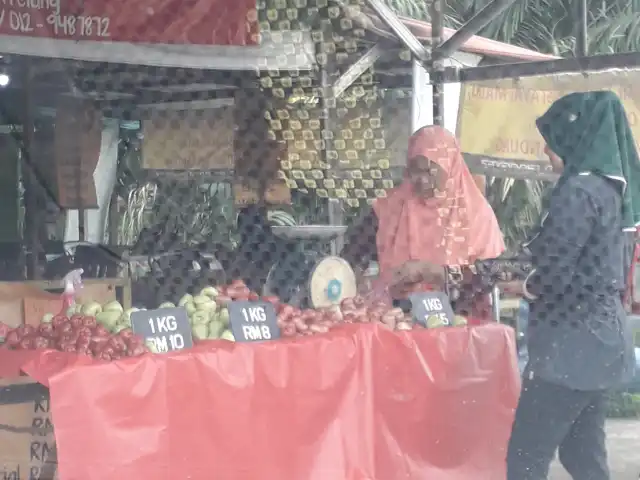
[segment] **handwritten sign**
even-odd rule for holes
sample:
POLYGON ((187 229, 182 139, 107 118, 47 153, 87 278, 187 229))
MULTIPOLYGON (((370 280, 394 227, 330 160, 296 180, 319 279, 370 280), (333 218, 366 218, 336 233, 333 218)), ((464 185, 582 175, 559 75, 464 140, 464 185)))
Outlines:
POLYGON ((44 315, 48 313, 56 314, 61 311, 62 305, 61 299, 59 295, 51 294, 47 292, 43 292, 41 296, 35 296, 25 297, 23 300, 23 315, 24 323, 29 325, 38 326, 41 322, 44 315))
POLYGON ((262 341, 276 339, 280 337, 280 331, 277 325, 276 311, 273 305, 267 302, 235 301, 230 303, 228 307, 230 319, 230 327, 236 341, 245 342, 262 341))
POLYGON ((140 311, 131 314, 131 322, 134 333, 144 338, 147 345, 153 353, 163 353, 193 347, 192 333, 186 309, 182 307, 168 308, 140 311))
POLYGON ((49 431, 53 429, 50 414, 50 403, 49 396, 37 398, 34 402, 33 409, 32 428, 43 431, 36 433, 32 433, 29 451, 30 468, 28 479, 40 479, 41 471, 48 459, 52 456, 53 448, 53 438, 49 431))
POLYGON ((454 313, 447 295, 443 292, 431 291, 433 292, 425 292, 415 293, 410 296, 414 321, 428 328, 432 328, 452 325, 454 320, 454 313))
POLYGON ((46 388, 26 377, 0 381, 0 423, 9 427, 5 430, 0 430, 0 480, 52 480, 51 472, 52 462, 56 463, 55 444, 48 392, 46 388))
POLYGON ((142 168, 166 170, 200 170, 233 169, 234 165, 233 138, 234 132, 232 107, 204 110, 194 110, 186 112, 165 110, 154 111, 143 123, 142 168))
POLYGON ((64 38, 69 37, 80 39, 105 39, 111 37, 110 20, 109 15, 93 15, 89 13, 82 13, 75 15, 68 9, 73 5, 62 5, 63 0, 5 0, 0 9, 0 34, 24 35, 28 36, 64 38))

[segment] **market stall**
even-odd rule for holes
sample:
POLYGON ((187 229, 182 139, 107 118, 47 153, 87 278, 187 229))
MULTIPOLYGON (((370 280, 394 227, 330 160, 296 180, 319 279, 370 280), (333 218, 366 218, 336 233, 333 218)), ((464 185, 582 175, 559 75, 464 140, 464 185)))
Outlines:
MULTIPOLYGON (((46 150, 35 150, 48 126, 67 129, 66 140, 50 143, 59 158, 73 159, 65 207, 77 211, 77 232, 92 230, 83 211, 98 205, 100 177, 95 176, 107 134, 81 126, 116 120, 130 131, 139 164, 117 161, 139 168, 136 188, 127 192, 134 201, 149 181, 169 191, 219 183, 235 207, 265 203, 296 207, 296 194, 303 193, 325 208, 319 216, 297 215, 302 226, 289 221, 293 214, 267 213, 277 226, 269 230, 281 240, 297 242, 290 258, 303 258, 302 279, 287 274, 289 266, 274 261, 253 291, 237 280, 229 284, 200 274, 202 251, 174 256, 175 237, 150 234, 153 253, 141 255, 177 280, 153 288, 155 294, 139 301, 124 275, 110 285, 123 296, 102 298, 87 292, 96 279, 86 281, 74 304, 61 307, 58 295, 47 296, 36 310, 34 296, 25 296, 21 308, 33 311, 29 318, 16 316, 0 353, 4 385, 0 387, 0 412, 21 425, 0 421, 0 431, 25 436, 2 460, 9 477, 35 471, 42 480, 53 477, 52 465, 62 480, 177 477, 353 479, 422 478, 499 478, 519 383, 512 330, 499 325, 469 328, 463 318, 453 315, 444 296, 433 298, 444 310, 431 313, 406 312, 357 297, 354 272, 334 255, 346 222, 337 205, 346 209, 371 202, 400 177, 402 149, 412 123, 430 122, 418 106, 428 100, 422 89, 389 114, 383 111, 399 99, 389 92, 385 100, 378 90, 412 90, 414 76, 425 74, 381 26, 337 2, 299 15, 277 2, 260 11, 262 44, 254 45, 255 10, 237 2, 238 20, 221 26, 223 37, 203 37, 201 26, 212 21, 211 14, 171 20, 159 6, 115 6, 107 15, 97 3, 85 3, 87 18, 108 19, 112 42, 60 33, 52 43, 43 35, 13 35, 6 51, 27 74, 32 95, 24 122, 26 154, 32 166, 45 170, 46 150), (78 108, 75 126, 61 115, 60 96, 78 108), (265 154, 266 140, 286 145, 281 159, 265 154), (277 298, 286 279, 297 291, 277 298), (32 380, 11 380, 21 372, 32 380), (54 111, 55 122, 42 120, 54 111)), ((459 61, 473 66, 484 56, 503 58, 545 58, 538 54, 473 38, 459 61)), ((211 196, 197 205, 188 198, 170 201, 149 191, 150 204, 184 214, 214 209, 211 196)), ((47 17, 25 10, 30 22, 68 25, 73 16, 65 7, 47 17)), ((229 233, 233 226, 214 218, 208 234, 229 233)), ((126 220, 144 217, 149 211, 127 211, 126 220)), ((171 227, 172 218, 159 216, 155 223, 171 227)), ((50 177, 60 184, 60 160, 50 177)), ((109 212, 110 228, 119 220, 109 212)), ((129 254, 124 263, 139 260, 129 254)), ((189 4, 197 13, 202 4, 189 4)))

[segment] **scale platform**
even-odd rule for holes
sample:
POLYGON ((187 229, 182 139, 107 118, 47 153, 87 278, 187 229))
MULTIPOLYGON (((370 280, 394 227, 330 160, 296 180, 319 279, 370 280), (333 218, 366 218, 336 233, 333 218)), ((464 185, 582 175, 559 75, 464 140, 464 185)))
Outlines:
POLYGON ((347 261, 342 258, 335 256, 327 256, 317 262, 311 273, 308 284, 309 296, 310 304, 315 308, 328 307, 334 305, 338 305, 343 299, 356 296, 357 292, 357 285, 355 273, 347 261))
POLYGON ((332 240, 346 233, 347 227, 345 226, 315 225, 301 225, 297 226, 272 226, 271 230, 273 234, 280 238, 291 240, 332 240))
POLYGON ((311 251, 307 251, 293 254, 274 265, 268 274, 263 293, 265 295, 278 295, 284 302, 303 308, 318 308, 339 304, 344 298, 353 297, 357 292, 357 287, 355 273, 348 263, 344 259, 334 256, 327 256, 311 251))

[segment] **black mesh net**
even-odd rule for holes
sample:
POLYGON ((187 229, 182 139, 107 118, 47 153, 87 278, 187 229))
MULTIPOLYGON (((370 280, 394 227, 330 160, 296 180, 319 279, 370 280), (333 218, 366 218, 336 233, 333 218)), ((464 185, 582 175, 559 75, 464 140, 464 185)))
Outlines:
MULTIPOLYGON (((519 109, 536 109, 536 117, 567 92, 610 88, 608 79, 591 77, 587 83, 541 81, 540 87, 501 82, 466 85, 445 93, 444 121, 462 140, 436 129, 416 130, 433 122, 430 90, 424 90, 430 65, 419 66, 394 33, 365 2, 357 0, 265 0, 182 19, 178 3, 168 1, 160 12, 115 0, 101 13, 82 2, 15 1, 0 6, 0 115, 1 181, 0 282, 21 282, 59 294, 66 273, 81 267, 85 286, 76 310, 63 313, 93 317, 119 307, 118 321, 104 323, 114 335, 131 326, 130 315, 138 309, 185 307, 195 340, 231 339, 228 304, 234 300, 266 301, 276 305, 281 336, 322 335, 339 324, 377 322, 396 331, 504 322, 517 328, 519 362, 576 391, 602 391, 622 384, 638 391, 629 332, 637 327, 625 315, 640 308, 640 298, 633 289, 636 238, 624 216, 638 199, 634 134, 636 113, 620 114, 612 121, 601 103, 577 103, 558 110, 540 137, 532 120, 525 140, 507 138, 518 128, 519 109), (451 318, 427 315, 420 321, 409 295, 436 289, 453 305, 451 318), (502 131, 497 139, 467 141, 482 122, 497 122, 502 131), (485 118, 476 98, 513 102, 485 118), (549 163, 547 144, 558 150, 549 163), (597 130, 611 120, 613 130, 597 130)), ((447 64, 518 61, 532 57, 477 40, 447 64)), ((622 416, 640 413, 640 400, 631 393, 611 411, 622 416)), ((627 107, 637 81, 622 76, 612 82, 627 107)), ((431 29, 424 23, 402 18, 402 23, 427 44, 431 29)), ((56 311, 36 312, 43 320, 56 311)))

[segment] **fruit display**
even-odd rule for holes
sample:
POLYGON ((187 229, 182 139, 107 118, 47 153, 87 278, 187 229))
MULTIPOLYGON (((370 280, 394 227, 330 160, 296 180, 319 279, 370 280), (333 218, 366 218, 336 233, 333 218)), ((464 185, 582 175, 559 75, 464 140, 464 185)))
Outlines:
POLYGON ((280 210, 269 210, 268 214, 268 220, 271 225, 276 226, 296 226, 297 224, 296 220, 290 213, 280 210))
MULTIPOLYGON (((233 336, 229 328, 229 313, 225 303, 221 302, 222 296, 217 288, 209 286, 204 288, 196 295, 188 294, 184 295, 179 301, 177 306, 183 307, 187 312, 194 340, 216 339, 233 340, 233 336)), ((157 308, 171 308, 176 306, 170 302, 164 302, 157 308)))
MULTIPOLYGON (((379 323, 392 330, 405 331, 423 327, 413 321, 411 314, 404 313, 401 309, 391 307, 382 302, 368 302, 366 298, 359 296, 345 299, 338 305, 326 308, 314 309, 301 309, 281 302, 277 296, 262 296, 250 290, 242 280, 236 279, 227 285, 209 286, 193 294, 186 294, 175 304, 171 302, 163 302, 158 308, 184 307, 187 312, 194 340, 223 339, 233 341, 234 337, 229 328, 229 318, 228 303, 232 301, 263 301, 273 304, 277 314, 277 323, 283 337, 306 336, 325 333, 336 326, 347 323, 379 323)), ((95 314, 101 323, 116 332, 120 329, 130 326, 130 314, 138 309, 133 308, 123 312, 116 301, 101 307, 97 304, 86 305, 78 307, 84 312, 95 314), (121 312, 120 317, 111 312, 121 312)), ((435 316, 427 321, 427 328, 437 328, 447 326, 440 317, 435 316)), ((455 316, 452 326, 463 326, 467 323, 463 317, 455 316)))
MULTIPOLYGON (((229 315, 226 307, 229 302, 237 300, 264 301, 274 304, 277 314, 277 322, 283 337, 306 336, 325 333, 336 326, 346 323, 379 323, 393 330, 404 331, 420 328, 419 324, 414 323, 411 314, 407 314, 398 308, 393 308, 381 302, 368 303, 366 298, 360 296, 344 299, 339 306, 317 309, 300 309, 282 302, 276 296, 262 296, 250 290, 242 280, 235 280, 228 285, 204 288, 197 296, 186 295, 177 303, 187 309, 194 334, 194 338, 199 339, 224 338, 233 339, 232 333, 228 329, 229 315)), ((436 321, 426 323, 429 329, 447 326, 444 322, 435 316, 436 321)), ((456 316, 452 326, 465 326, 467 321, 462 317, 456 316)), ((174 306, 170 302, 161 306, 174 306)))
POLYGON ((46 315, 41 324, 36 327, 31 325, 22 325, 9 331, 5 337, 4 347, 14 350, 54 349, 64 352, 75 353, 90 356, 100 360, 109 361, 142 355, 148 351, 142 339, 134 334, 130 328, 124 327, 115 333, 99 322, 96 316, 75 313, 69 316, 63 314, 55 315, 46 315))
MULTIPOLYGON (((344 299, 339 306, 317 309, 309 309, 301 310, 291 306, 283 304, 278 306, 278 323, 283 336, 309 335, 326 332, 337 325, 347 323, 379 323, 392 330, 405 331, 423 327, 419 324, 415 323, 411 315, 398 308, 393 308, 382 302, 368 303, 364 297, 356 296, 356 297, 344 299)), ((433 318, 438 318, 438 322, 427 322, 427 328, 445 327, 447 325, 438 317, 433 318)), ((452 326, 465 326, 467 323, 463 316, 455 316, 452 326)))
MULTIPOLYGON (((300 309, 282 302, 276 296, 261 296, 250 290, 242 280, 235 280, 227 285, 206 287, 196 293, 184 295, 177 303, 167 302, 160 304, 157 308, 183 307, 187 313, 194 341, 201 341, 218 339, 234 341, 230 326, 228 303, 234 301, 264 301, 272 304, 277 314, 277 324, 283 337, 307 336, 327 333, 333 328, 343 324, 378 323, 392 330, 405 331, 423 327, 412 319, 411 315, 381 302, 368 302, 366 298, 358 296, 345 299, 338 305, 317 309, 300 309)), ((119 302, 111 301, 103 305, 96 302, 71 305, 63 315, 44 314, 40 326, 23 325, 10 331, 5 337, 5 346, 11 349, 28 349, 49 348, 89 355, 104 360, 110 360, 139 355, 153 350, 131 331, 131 314, 146 309, 130 308, 125 310, 119 302)), ((426 320, 427 329, 447 326, 438 315, 426 320)), ((456 316, 451 326, 465 326, 467 321, 462 317, 456 316)))
MULTIPOLYGON (((95 318, 98 324, 103 326, 111 333, 118 333, 123 330, 131 328, 131 314, 142 309, 132 308, 125 310, 119 302, 114 300, 102 305, 96 301, 83 304, 74 304, 69 307, 66 314, 69 318, 75 315, 83 315, 95 318)), ((45 314, 41 323, 49 323, 54 316, 51 314, 45 314)))

